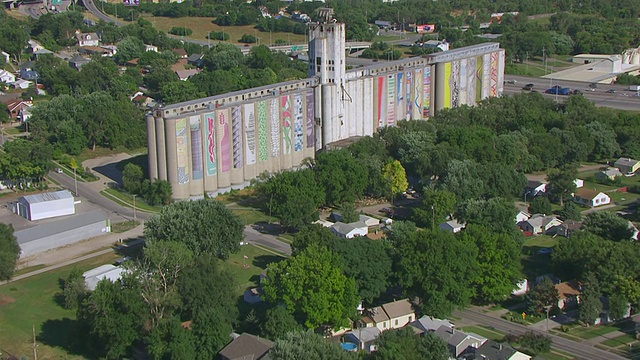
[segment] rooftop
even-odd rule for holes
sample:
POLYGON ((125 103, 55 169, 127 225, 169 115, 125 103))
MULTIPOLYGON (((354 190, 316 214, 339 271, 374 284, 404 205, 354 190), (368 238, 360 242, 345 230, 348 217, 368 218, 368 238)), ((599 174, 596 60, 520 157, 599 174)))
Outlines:
POLYGON ((593 199, 601 193, 600 191, 588 189, 589 188, 581 188, 576 191, 576 195, 584 199, 592 200, 593 199))
POLYGON ((105 221, 109 217, 101 209, 88 212, 77 215, 74 215, 62 218, 56 221, 21 230, 14 233, 19 244, 23 244, 32 241, 40 239, 44 237, 61 233, 84 226, 96 223, 100 221, 105 221))
POLYGON ((37 194, 21 196, 27 203, 32 204, 51 201, 56 201, 56 200, 72 198, 73 200, 73 196, 70 191, 66 190, 62 190, 60 191, 52 192, 37 194))
POLYGON ((412 305, 408 299, 398 300, 393 302, 382 305, 383 308, 390 318, 395 318, 415 313, 414 312, 412 305))
POLYGON ((219 352, 219 354, 223 359, 244 360, 252 360, 261 359, 274 345, 273 341, 247 333, 243 333, 236 338, 219 352))

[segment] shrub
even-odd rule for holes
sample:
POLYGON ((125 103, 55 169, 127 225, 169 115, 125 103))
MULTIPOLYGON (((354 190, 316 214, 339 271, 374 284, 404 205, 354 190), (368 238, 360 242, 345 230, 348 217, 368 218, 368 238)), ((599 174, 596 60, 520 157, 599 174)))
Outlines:
POLYGON ((211 31, 208 36, 210 38, 209 39, 222 41, 226 41, 230 40, 231 37, 230 36, 227 32, 222 31, 218 32, 214 31, 211 31))
POLYGON ((258 39, 254 36, 249 34, 245 34, 240 38, 239 42, 244 43, 256 43, 258 39))
POLYGON ((185 27, 172 27, 169 31, 170 34, 182 36, 188 36, 192 34, 193 33, 192 29, 185 27))

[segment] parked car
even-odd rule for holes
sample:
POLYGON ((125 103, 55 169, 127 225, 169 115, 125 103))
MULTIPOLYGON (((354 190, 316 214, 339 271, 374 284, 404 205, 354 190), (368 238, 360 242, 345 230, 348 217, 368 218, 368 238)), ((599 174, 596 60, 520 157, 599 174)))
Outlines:
POLYGON ((607 93, 616 93, 616 90, 614 89, 610 89, 605 92, 607 93))
POLYGON ((513 79, 509 79, 507 80, 503 83, 510 84, 516 84, 517 82, 517 80, 513 79))
POLYGON ((522 89, 527 91, 531 91, 533 89, 534 85, 535 84, 528 83, 530 84, 526 84, 522 89))
POLYGON ((61 174, 63 173, 63 170, 60 168, 56 168, 55 171, 56 173, 61 174))

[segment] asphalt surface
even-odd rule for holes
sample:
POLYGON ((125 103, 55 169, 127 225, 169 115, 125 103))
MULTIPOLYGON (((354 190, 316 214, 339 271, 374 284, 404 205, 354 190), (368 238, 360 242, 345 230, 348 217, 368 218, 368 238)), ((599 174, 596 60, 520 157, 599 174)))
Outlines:
POLYGON ((522 89, 525 84, 534 84, 533 89, 538 92, 549 98, 557 99, 557 101, 563 101, 569 96, 563 95, 544 94, 544 92, 551 87, 557 85, 570 88, 572 90, 576 89, 582 92, 583 96, 594 102, 596 106, 609 107, 622 110, 636 111, 640 111, 640 96, 635 96, 635 92, 628 91, 628 86, 622 85, 614 85, 598 84, 596 89, 590 90, 588 82, 582 82, 562 81, 521 76, 505 75, 504 94, 510 95, 527 91, 522 89), (507 82, 511 80, 516 80, 515 85, 507 82), (615 90, 615 93, 606 93, 610 90, 615 90))
MULTIPOLYGON (((553 335, 549 335, 553 343, 553 348, 566 352, 572 355, 577 359, 586 360, 623 360, 625 358, 609 352, 601 350, 591 346, 553 335)), ((498 318, 473 310, 465 310, 463 311, 457 311, 455 315, 464 319, 476 322, 483 325, 490 326, 499 331, 519 335, 533 330, 529 327, 498 318)), ((534 331, 543 334, 544 332, 534 331)))

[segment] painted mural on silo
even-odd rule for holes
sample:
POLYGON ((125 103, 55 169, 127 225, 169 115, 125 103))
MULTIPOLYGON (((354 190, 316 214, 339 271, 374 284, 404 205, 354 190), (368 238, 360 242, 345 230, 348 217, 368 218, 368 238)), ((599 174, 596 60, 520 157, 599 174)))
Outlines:
POLYGON ((254 165, 256 162, 256 158, 255 119, 254 107, 253 104, 244 104, 244 129, 246 138, 245 149, 245 160, 247 165, 254 165))
POLYGON ((467 64, 468 62, 467 69, 467 99, 469 105, 476 105, 476 66, 477 58, 473 57, 468 59, 467 64))
POLYGON ((204 115, 207 133, 207 137, 206 144, 207 145, 206 168, 207 176, 212 176, 217 174, 217 150, 215 124, 215 113, 208 113, 204 115))
POLYGON ((258 154, 260 162, 266 162, 268 159, 269 150, 268 147, 268 122, 267 105, 267 101, 260 101, 257 103, 258 135, 258 154))
POLYGON ((229 109, 224 109, 216 111, 218 128, 217 130, 219 142, 220 158, 220 171, 223 173, 228 172, 231 168, 231 136, 229 128, 229 109))
POLYGON ((444 101, 443 106, 445 108, 450 108, 451 106, 451 93, 452 89, 451 84, 452 64, 448 62, 444 64, 445 68, 445 72, 444 81, 445 79, 444 88, 444 92, 443 97, 444 101))
POLYGON ((315 97, 313 91, 308 91, 306 94, 306 105, 307 125, 306 123, 307 129, 306 137, 307 143, 307 148, 313 148, 315 145, 315 121, 314 117, 315 103, 315 97))
POLYGON ((187 123, 186 119, 180 119, 176 121, 176 140, 177 170, 177 174, 178 184, 182 185, 189 183, 189 167, 188 150, 187 123))
POLYGON ((427 66, 424 70, 423 85, 422 108, 422 118, 426 118, 430 117, 431 103, 431 67, 427 66))
POLYGON ((232 147, 233 169, 242 169, 244 161, 243 146, 244 146, 243 141, 242 127, 241 110, 241 106, 234 106, 231 110, 231 117, 232 137, 233 143, 232 147))
POLYGON ((498 52, 494 52, 490 54, 490 85, 491 89, 490 96, 494 97, 498 95, 498 52))
POLYGON ((460 63, 457 59, 451 63, 451 75, 448 81, 450 81, 451 85, 451 107, 459 107, 460 105, 459 92, 460 94, 460 85, 459 81, 460 75, 460 63))
POLYGON ((282 125, 282 131, 283 139, 282 143, 283 149, 283 154, 287 155, 291 153, 292 149, 292 116, 291 95, 285 95, 281 97, 282 125))
POLYGON ((387 106, 386 91, 386 82, 384 76, 379 76, 377 83, 377 104, 378 128, 386 125, 386 110, 387 106))
POLYGON ((491 58, 490 54, 485 54, 483 57, 483 69, 482 92, 482 99, 487 98, 491 93, 491 58))
POLYGON ((412 93, 413 87, 413 71, 408 71, 406 74, 406 119, 410 121, 413 117, 413 91, 412 93))
POLYGON ((396 107, 396 117, 397 121, 403 120, 403 115, 405 108, 405 88, 403 85, 404 73, 397 73, 397 83, 396 96, 397 100, 396 107))
POLYGON ((467 59, 460 59, 459 64, 459 90, 458 94, 459 100, 459 104, 463 105, 468 104, 467 97, 467 69, 468 64, 467 59))
POLYGON ((392 126, 395 124, 396 116, 396 75, 388 75, 387 78, 387 126, 392 126))
POLYGON ((414 91, 413 108, 412 119, 422 119, 422 106, 423 84, 423 69, 416 69, 415 72, 414 91))
POLYGON ((199 115, 189 117, 191 141, 192 173, 192 180, 201 180, 203 177, 203 154, 202 137, 201 120, 199 115))
POLYGON ((271 158, 278 158, 280 155, 281 146, 280 145, 280 119, 279 106, 278 99, 275 98, 270 100, 270 119, 269 117, 271 128, 271 158))
POLYGON ((475 77, 476 98, 476 102, 478 102, 482 100, 483 85, 483 78, 484 80, 483 73, 484 66, 483 64, 484 60, 484 56, 480 56, 476 58, 476 69, 475 73, 476 79, 475 77))
POLYGON ((294 151, 299 152, 303 150, 304 144, 304 114, 303 93, 294 94, 294 144, 294 151))

